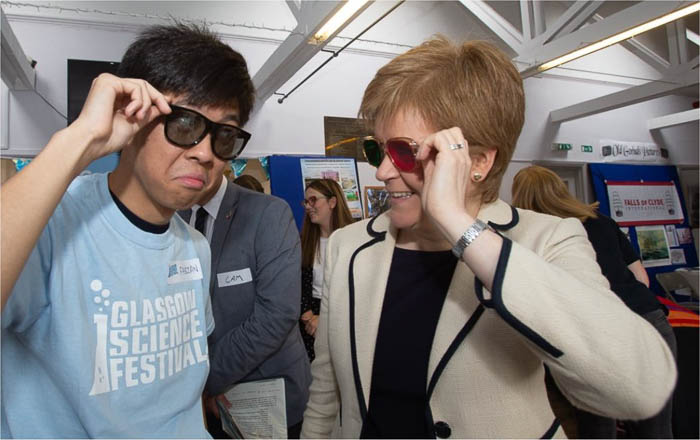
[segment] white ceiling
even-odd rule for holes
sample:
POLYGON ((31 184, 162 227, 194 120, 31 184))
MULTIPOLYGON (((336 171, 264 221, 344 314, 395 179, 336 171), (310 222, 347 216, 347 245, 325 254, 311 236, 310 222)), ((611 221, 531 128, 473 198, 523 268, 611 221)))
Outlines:
MULTIPOLYGON (((286 2, 279 0, 235 1, 25 1, 2 0, 2 8, 6 14, 28 14, 111 22, 129 22, 135 24, 150 24, 157 18, 170 18, 207 21, 211 23, 227 23, 231 26, 219 26, 226 33, 256 36, 263 38, 284 39, 297 23, 286 2)), ((456 40, 473 39, 486 39, 498 42, 503 49, 515 55, 507 45, 501 43, 496 33, 480 20, 459 1, 407 1, 363 36, 361 40, 371 40, 375 43, 363 41, 354 43, 353 47, 364 49, 399 53, 418 44, 436 33, 442 33, 456 40)), ((592 1, 580 2, 547 0, 527 3, 538 3, 543 10, 546 24, 550 25, 570 7, 576 3, 599 3, 597 13, 604 18, 642 2, 632 1, 592 1)), ((340 34, 341 37, 352 38, 397 2, 388 0, 379 0, 374 2, 340 34)), ((482 4, 496 12, 516 29, 522 33, 522 26, 520 1, 467 1, 463 3, 482 4)), ((664 58, 668 58, 668 47, 665 28, 661 28, 636 38, 664 58)), ((698 13, 683 19, 684 26, 698 34, 698 13)), ((689 53, 691 59, 698 54, 697 46, 693 46, 689 53)), ((664 1, 644 1, 648 4, 657 3, 688 3, 664 1)), ((339 39, 333 44, 342 45, 347 39, 339 39)), ((300 0, 288 0, 298 4, 300 0)))
MULTIPOLYGON (((645 21, 645 14, 655 14, 655 8, 675 8, 691 3, 676 1, 598 1, 492 1, 480 2, 464 0, 460 1, 406 1, 351 45, 352 49, 385 54, 390 57, 418 44, 436 33, 441 33, 455 40, 484 39, 492 41, 512 56, 521 71, 525 71, 537 57, 538 52, 546 52, 550 45, 538 44, 538 37, 560 24, 562 17, 578 8, 595 12, 583 15, 579 26, 553 38, 553 43, 575 38, 576 32, 584 35, 587 27, 596 28, 596 33, 585 35, 588 40, 611 30, 605 24, 622 15, 645 21), (522 11, 532 14, 530 20, 522 20, 522 11)), ((1 5, 5 14, 36 15, 68 19, 137 25, 145 25, 171 18, 183 20, 203 20, 211 24, 217 31, 227 35, 283 41, 289 38, 293 30, 299 31, 305 24, 312 28, 319 19, 298 23, 291 8, 321 8, 324 3, 334 5, 338 2, 261 1, 89 1, 21 2, 3 0, 1 5)), ((605 58, 605 50, 569 64, 563 68, 551 70, 548 74, 598 79, 603 75, 607 81, 641 85, 650 81, 675 81, 669 75, 688 62, 697 66, 698 46, 687 40, 680 41, 671 37, 685 33, 685 28, 698 34, 698 14, 694 13, 676 24, 661 27, 624 44, 631 52, 630 57, 612 62, 605 58)), ((333 48, 341 47, 397 3, 394 1, 374 1, 327 45, 333 48)), ((264 78, 256 77, 256 86, 263 80, 276 79, 275 85, 284 84, 302 67, 285 68, 281 54, 272 54, 264 78)), ((697 80, 683 87, 674 89, 669 93, 681 93, 694 97, 698 96, 697 80)), ((314 29, 301 29, 307 33, 314 29)))

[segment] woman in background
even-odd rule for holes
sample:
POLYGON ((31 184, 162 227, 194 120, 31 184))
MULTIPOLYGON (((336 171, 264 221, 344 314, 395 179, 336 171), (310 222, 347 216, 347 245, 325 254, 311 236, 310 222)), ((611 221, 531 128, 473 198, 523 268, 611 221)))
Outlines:
MULTIPOLYGON (((557 174, 550 170, 539 166, 530 166, 519 171, 514 178, 512 189, 514 206, 563 218, 574 217, 581 221, 594 248, 597 261, 603 273, 610 283, 611 289, 628 307, 651 323, 665 339, 675 356, 676 352, 676 339, 665 315, 665 308, 655 297, 654 293, 648 288, 649 280, 646 271, 628 239, 613 220, 597 211, 598 202, 589 205, 583 203, 572 196, 566 185, 557 174)), ((657 416, 644 420, 624 423, 625 438, 672 438, 671 414, 672 398, 668 402, 657 416)), ((616 420, 592 414, 574 407, 578 438, 616 438, 616 420)))
POLYGON ((320 309, 320 301, 323 282, 323 266, 327 239, 332 232, 353 222, 350 212, 341 189, 336 181, 329 179, 319 179, 311 182, 307 187, 302 205, 305 209, 305 215, 301 234, 302 256, 302 298, 300 328, 310 361, 314 360, 314 337, 317 326, 320 309))

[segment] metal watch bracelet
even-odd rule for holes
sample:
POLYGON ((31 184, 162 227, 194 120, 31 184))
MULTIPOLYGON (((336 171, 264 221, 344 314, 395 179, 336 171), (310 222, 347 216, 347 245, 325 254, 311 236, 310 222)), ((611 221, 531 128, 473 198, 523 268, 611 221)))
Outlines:
POLYGON ((487 224, 479 219, 476 219, 474 223, 464 232, 452 249, 452 253, 454 254, 456 258, 461 259, 464 251, 481 233, 485 229, 489 228, 487 224))

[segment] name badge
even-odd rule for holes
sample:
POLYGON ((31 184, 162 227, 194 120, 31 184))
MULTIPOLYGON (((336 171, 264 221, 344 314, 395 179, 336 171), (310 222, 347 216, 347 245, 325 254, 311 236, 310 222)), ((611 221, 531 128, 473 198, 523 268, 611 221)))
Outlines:
POLYGON ((252 282, 252 276, 251 272, 249 268, 244 269, 222 273, 217 274, 218 287, 224 287, 242 284, 252 282))
POLYGON ((171 262, 168 266, 168 273, 167 284, 174 284, 189 281, 203 279, 203 274, 199 258, 193 258, 195 259, 175 261, 171 262))

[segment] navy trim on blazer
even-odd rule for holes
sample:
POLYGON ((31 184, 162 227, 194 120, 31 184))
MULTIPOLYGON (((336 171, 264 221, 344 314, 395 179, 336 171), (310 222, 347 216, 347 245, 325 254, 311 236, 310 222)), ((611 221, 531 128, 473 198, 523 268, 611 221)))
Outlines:
MULTIPOLYGON (((505 240, 505 238, 500 231, 506 231, 516 226, 519 222, 519 215, 516 209, 510 204, 511 214, 511 221, 505 224, 501 224, 490 221, 488 223, 491 228, 493 228, 495 233, 505 240)), ((485 299, 483 292, 483 285, 479 279, 475 277, 475 292, 479 301, 487 307, 491 308, 495 307, 491 299, 485 299)))
POLYGON ((350 260, 348 276, 349 284, 349 308, 350 336, 351 354, 353 374, 361 418, 364 425, 367 414, 367 406, 362 387, 357 356, 357 350, 355 324, 355 311, 354 272, 354 261, 358 253, 367 248, 385 239, 386 231, 382 232, 374 231, 372 228, 373 223, 379 217, 375 217, 367 224, 367 233, 374 238, 363 244, 353 252, 350 260))
POLYGON ((546 439, 554 438, 553 437, 554 435, 558 429, 560 425, 560 421, 556 418, 555 418, 553 423, 550 427, 541 438, 546 439))
POLYGON ((483 305, 479 304, 466 323, 454 339, 437 365, 430 380, 427 392, 427 400, 429 401, 439 378, 444 369, 449 361, 468 334, 473 328, 478 320, 482 315, 485 309, 483 305))
POLYGON ((434 426, 434 419, 432 415, 432 411, 428 400, 428 404, 426 406, 425 420, 426 426, 430 435, 429 439, 430 438, 434 438, 433 439, 437 438, 436 433, 434 426))
MULTIPOLYGON (((494 232, 500 236, 505 240, 505 238, 500 231, 506 231, 516 226, 519 222, 519 215, 516 209, 511 205, 509 205, 511 212, 511 221, 505 224, 501 224, 490 221, 488 223, 490 227, 494 229, 493 233, 494 232)), ((492 300, 488 300, 484 298, 483 291, 483 285, 479 279, 475 277, 475 291, 480 302, 487 307, 492 308, 494 307, 492 300)))
POLYGON ((366 228, 367 232, 370 236, 374 238, 379 238, 380 236, 383 241, 387 232, 385 231, 376 231, 373 229, 373 225, 376 220, 377 220, 378 216, 373 218, 368 223, 366 228))
POLYGON ((490 221, 488 223, 493 229, 497 230, 501 230, 503 231, 508 230, 516 226, 519 222, 519 215, 516 209, 512 206, 510 206, 512 217, 510 222, 506 224, 500 224, 490 221))
MULTIPOLYGON (((563 355, 563 352, 549 343, 540 335, 519 320, 508 311, 503 301, 502 294, 502 289, 507 265, 512 247, 512 241, 506 237, 502 237, 503 243, 493 280, 492 298, 488 305, 492 305, 499 315, 511 326, 553 357, 557 358, 563 355)), ((477 296, 481 301, 483 298, 483 283, 477 279, 475 286, 477 296)))
POLYGON ((449 361, 468 334, 473 328, 485 310, 484 306, 480 304, 457 335, 439 362, 431 378, 426 395, 426 410, 425 417, 426 425, 430 431, 432 438, 436 438, 436 434, 434 426, 434 421, 430 404, 430 399, 440 376, 449 361))
MULTIPOLYGON (((509 205, 511 212, 511 218, 510 222, 503 224, 496 223, 492 221, 489 221, 488 224, 493 229, 495 233, 504 238, 503 234, 499 231, 506 231, 516 226, 519 222, 519 215, 516 209, 511 205, 509 205)), ((492 300, 488 300, 484 298, 483 291, 483 285, 479 279, 475 277, 475 291, 480 302, 487 307, 492 308, 494 307, 492 300)))
MULTIPOLYGON (((483 291, 484 291, 483 284, 480 279, 475 276, 474 281, 474 290, 477 297, 480 302, 486 307, 490 308, 494 308, 494 305, 492 299, 485 299, 483 291)), ((502 233, 497 230, 492 231, 500 236, 504 242, 507 240, 502 233)), ((488 223, 493 227, 491 222, 488 223)), ((496 225, 501 227, 504 225, 496 225)), ((493 275, 495 277, 497 272, 493 275)), ((513 222, 509 223, 512 224, 513 222)), ((495 278, 494 282, 495 284, 495 278)))
POLYGON ((483 292, 483 284, 476 276, 474 282, 475 286, 474 287, 477 298, 485 307, 494 308, 493 301, 485 299, 483 292))

